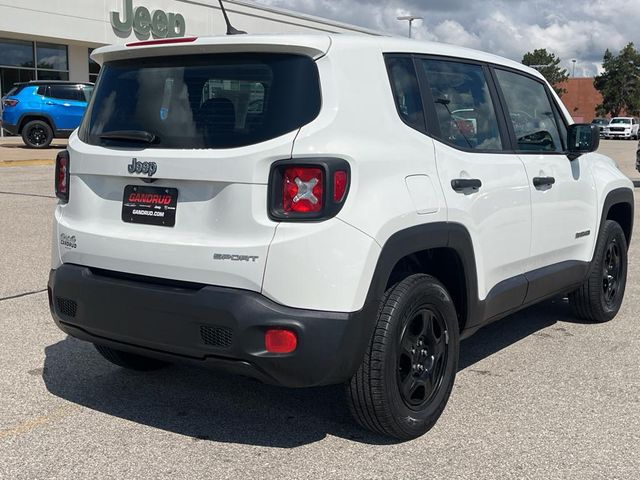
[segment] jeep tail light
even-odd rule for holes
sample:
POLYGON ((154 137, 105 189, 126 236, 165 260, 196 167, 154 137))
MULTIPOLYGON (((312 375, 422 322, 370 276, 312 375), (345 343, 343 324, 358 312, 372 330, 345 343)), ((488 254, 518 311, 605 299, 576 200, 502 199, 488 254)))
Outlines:
POLYGON ((265 332, 265 347, 268 352, 271 353, 285 354, 293 352, 297 347, 297 336, 293 331, 284 329, 270 329, 265 332))
POLYGON ((283 188, 283 210, 286 212, 297 212, 301 213, 320 212, 323 207, 323 198, 324 182, 322 169, 317 167, 289 167, 284 169, 283 188))
POLYGON ((340 211, 347 197, 350 181, 350 170, 348 162, 341 159, 323 158, 321 159, 307 159, 303 161, 287 160, 277 162, 272 166, 269 183, 269 215, 271 219, 279 221, 314 221, 325 220, 334 216, 340 211))
POLYGON ((19 100, 13 99, 5 99, 3 102, 4 106, 7 107, 12 107, 16 106, 19 102, 19 100))
POLYGON ((57 154, 55 169, 55 191, 56 195, 63 203, 67 203, 69 199, 69 186, 70 172, 69 174, 70 162, 68 150, 63 150, 57 154))

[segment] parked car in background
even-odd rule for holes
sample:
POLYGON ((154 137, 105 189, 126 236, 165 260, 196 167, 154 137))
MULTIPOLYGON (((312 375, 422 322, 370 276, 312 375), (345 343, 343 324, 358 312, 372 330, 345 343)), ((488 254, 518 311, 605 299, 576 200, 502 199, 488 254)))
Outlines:
POLYGON ((614 138, 633 139, 638 140, 639 136, 639 129, 640 127, 639 120, 634 117, 614 117, 604 129, 604 138, 614 138))
POLYGON ((609 119, 603 118, 594 118, 591 123, 597 125, 599 128, 601 138, 603 135, 604 137, 604 130, 607 125, 609 125, 609 119))
POLYGON ((2 100, 2 127, 11 134, 22 136, 25 145, 32 148, 47 148, 54 138, 66 138, 78 127, 86 109, 93 90, 93 84, 61 81, 32 81, 32 82, 16 84, 2 100))

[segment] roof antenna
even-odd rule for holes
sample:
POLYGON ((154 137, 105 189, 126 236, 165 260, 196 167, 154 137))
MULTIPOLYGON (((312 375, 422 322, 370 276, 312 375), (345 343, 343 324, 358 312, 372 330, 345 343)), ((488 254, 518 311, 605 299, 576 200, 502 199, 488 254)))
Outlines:
POLYGON ((247 34, 247 32, 239 30, 233 27, 230 22, 224 6, 222 0, 219 0, 220 5, 227 27, 227 35, 247 34))

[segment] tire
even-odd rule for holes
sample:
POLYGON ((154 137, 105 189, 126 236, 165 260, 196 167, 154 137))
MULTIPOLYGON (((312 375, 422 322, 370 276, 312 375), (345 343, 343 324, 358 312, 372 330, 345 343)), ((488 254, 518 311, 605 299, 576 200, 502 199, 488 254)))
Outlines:
POLYGON ((360 366, 347 386, 347 398, 351 412, 358 424, 365 428, 383 435, 402 440, 417 438, 432 428, 444 410, 452 389, 457 371, 459 348, 458 320, 453 302, 445 287, 436 279, 428 275, 419 274, 409 276, 388 290, 382 300, 373 337, 360 366))
POLYGON ((607 219, 598 238, 594 256, 588 277, 581 287, 569 294, 569 301, 576 316, 589 322, 601 323, 609 321, 615 317, 621 306, 626 285, 627 269, 627 244, 625 235, 619 223, 607 219))
POLYGON ((159 360, 117 350, 104 346, 105 345, 94 344, 97 351, 108 361, 116 365, 127 369, 139 371, 150 371, 159 369, 165 367, 167 363, 159 360))
POLYGON ((31 120, 22 128, 22 138, 26 146, 30 148, 36 148, 40 149, 49 147, 53 139, 53 131, 49 124, 42 120, 31 120))

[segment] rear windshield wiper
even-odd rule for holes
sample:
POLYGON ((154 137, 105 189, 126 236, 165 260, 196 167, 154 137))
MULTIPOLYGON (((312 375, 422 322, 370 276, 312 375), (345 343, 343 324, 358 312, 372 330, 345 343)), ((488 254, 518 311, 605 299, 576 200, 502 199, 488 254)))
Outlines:
POLYGON ((159 140, 157 136, 151 133, 146 131, 136 130, 123 130, 119 131, 115 131, 105 132, 99 135, 100 139, 115 140, 120 140, 140 142, 149 144, 153 143, 157 143, 159 140))

